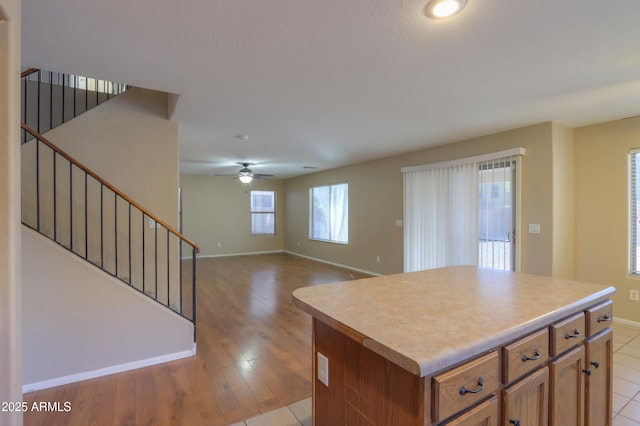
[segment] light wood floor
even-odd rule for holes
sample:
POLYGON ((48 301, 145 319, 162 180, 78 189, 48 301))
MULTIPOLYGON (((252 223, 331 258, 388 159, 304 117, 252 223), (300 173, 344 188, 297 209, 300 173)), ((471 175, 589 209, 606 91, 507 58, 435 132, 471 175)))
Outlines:
POLYGON ((132 371, 26 394, 23 399, 31 406, 33 402, 71 402, 71 412, 26 412, 24 418, 25 426, 48 425, 227 425, 298 401, 311 395, 311 318, 291 304, 291 292, 299 287, 364 277, 354 272, 284 254, 270 254, 206 259, 198 260, 197 305, 197 356, 132 371))

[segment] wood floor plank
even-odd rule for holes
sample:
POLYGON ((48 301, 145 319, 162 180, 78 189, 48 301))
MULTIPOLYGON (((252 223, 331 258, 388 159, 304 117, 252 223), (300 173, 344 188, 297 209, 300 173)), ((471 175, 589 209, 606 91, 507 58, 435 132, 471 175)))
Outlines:
MULTIPOLYGON (((73 407, 70 413, 48 412, 26 412, 24 418, 24 426, 77 425, 170 425, 209 426, 226 425, 311 397, 311 318, 291 304, 291 292, 300 287, 360 278, 366 275, 286 254, 262 255, 199 259, 197 283, 197 356, 51 389, 25 394, 24 399, 29 403, 40 401, 70 401, 73 407)), ((185 301, 190 299, 191 290, 184 290, 185 301)), ((185 273, 190 273, 191 267, 184 267, 185 273)))

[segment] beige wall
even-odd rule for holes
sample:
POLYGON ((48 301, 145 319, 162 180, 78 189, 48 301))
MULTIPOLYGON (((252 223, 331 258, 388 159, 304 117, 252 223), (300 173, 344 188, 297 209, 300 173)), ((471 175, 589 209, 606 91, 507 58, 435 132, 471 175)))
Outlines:
POLYGON ((296 178, 286 181, 286 224, 285 249, 296 253, 377 273, 386 274, 401 272, 403 267, 403 230, 394 223, 403 217, 403 181, 400 169, 405 166, 412 166, 495 152, 517 147, 525 147, 526 155, 522 165, 521 193, 527 195, 522 197, 520 242, 522 271, 547 275, 551 275, 553 270, 553 182, 551 169, 553 152, 553 122, 535 125, 460 142, 296 178), (350 241, 348 245, 341 245, 308 240, 308 228, 309 206, 308 193, 310 186, 348 181, 350 196, 350 213, 349 217, 350 241), (541 234, 523 233, 529 223, 541 224, 541 234), (377 255, 381 260, 378 264, 377 255))
POLYGON ((178 156, 179 144, 178 123, 167 119, 168 97, 167 93, 135 88, 79 116, 67 123, 48 132, 44 136, 119 189, 172 226, 177 227, 178 221, 178 156))
MULTIPOLYGON (((21 287, 20 280, 20 237, 19 194, 20 183, 19 166, 20 162, 18 114, 20 102, 19 84, 20 62, 20 0, 0 0, 0 94, 0 171, 0 401, 22 401, 21 287)), ((0 425, 22 425, 21 413, 0 412, 0 425)))
POLYGON ((576 275, 578 280, 614 285, 618 290, 614 297, 616 317, 640 322, 640 304, 629 301, 629 289, 640 289, 640 278, 628 276, 628 207, 627 154, 629 149, 640 147, 640 117, 579 128, 575 130, 576 174, 576 275))
POLYGON ((243 184, 234 178, 197 175, 180 175, 183 203, 183 233, 196 241, 201 247, 200 256, 210 256, 277 251, 283 250, 285 229, 285 204, 284 182, 280 180, 254 180, 249 184, 243 184), (251 236, 250 207, 250 190, 276 190, 276 236, 251 236))

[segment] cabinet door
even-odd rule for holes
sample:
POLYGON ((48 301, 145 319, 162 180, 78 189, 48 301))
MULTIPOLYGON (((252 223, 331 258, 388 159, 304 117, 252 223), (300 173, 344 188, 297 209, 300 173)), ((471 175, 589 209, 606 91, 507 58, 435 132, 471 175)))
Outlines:
POLYGON ((532 373, 516 383, 503 390, 503 425, 512 426, 548 426, 548 393, 549 371, 548 367, 545 367, 532 373))
POLYGON ((550 412, 550 426, 584 426, 585 379, 586 375, 585 356, 585 347, 581 345, 555 360, 550 363, 550 404, 549 408, 550 412))
POLYGON ((498 426, 499 422, 498 399, 494 396, 488 400, 480 404, 468 412, 450 421, 446 426, 498 426))
POLYGON ((587 363, 587 367, 590 373, 586 376, 586 414, 585 425, 590 426, 610 426, 612 422, 612 407, 611 403, 612 391, 612 329, 608 329, 586 341, 587 363))

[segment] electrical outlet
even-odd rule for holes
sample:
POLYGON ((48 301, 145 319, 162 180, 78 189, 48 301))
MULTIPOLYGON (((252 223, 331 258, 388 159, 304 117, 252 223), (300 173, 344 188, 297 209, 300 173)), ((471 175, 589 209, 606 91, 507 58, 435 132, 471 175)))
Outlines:
POLYGON ((630 290, 629 295, 629 299, 632 301, 640 301, 640 291, 636 290, 630 290))
POLYGON ((376 256, 376 262, 379 263, 381 262, 381 258, 380 256, 376 256))
POLYGON ((319 381, 328 387, 329 385, 329 373, 328 358, 319 352, 317 352, 317 377, 319 381))

